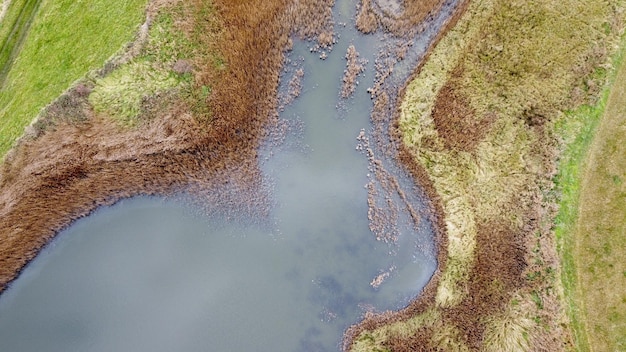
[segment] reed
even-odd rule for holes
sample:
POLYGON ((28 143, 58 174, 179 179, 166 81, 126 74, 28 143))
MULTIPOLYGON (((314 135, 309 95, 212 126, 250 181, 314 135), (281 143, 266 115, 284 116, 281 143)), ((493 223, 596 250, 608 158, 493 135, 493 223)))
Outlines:
MULTIPOLYGON (((290 35, 294 33, 313 38, 328 30, 332 1, 244 1, 226 0, 177 2, 179 1, 151 1, 146 11, 148 18, 155 19, 145 39, 139 34, 135 43, 128 46, 127 50, 53 102, 42 114, 42 118, 6 157, 0 170, 0 291, 4 290, 26 264, 60 231, 76 219, 88 214, 99 206, 111 204, 120 199, 141 194, 169 194, 183 190, 196 194, 207 208, 218 201, 223 207, 249 211, 261 208, 253 196, 259 180, 256 156, 259 141, 277 106, 276 96, 284 52, 290 44, 290 35), (109 116, 120 107, 136 109, 138 95, 142 96, 141 107, 146 120, 132 128, 122 126, 109 116), (171 93, 168 79, 172 75, 183 75, 188 88, 171 93), (144 69, 169 73, 148 83, 139 79, 144 69), (215 198, 221 186, 240 190, 229 197, 215 198), (119 89, 132 93, 133 100, 112 99, 119 89), (184 59, 186 68, 181 72, 175 72, 180 59, 184 59), (105 92, 107 86, 116 86, 109 92, 105 92), (130 76, 128 85, 121 84, 130 76)), ((84 14, 71 12, 77 21, 84 14)))
POLYGON ((562 305, 562 288, 559 281, 559 261, 551 225, 556 214, 552 189, 559 149, 553 126, 564 111, 578 104, 594 101, 604 80, 598 72, 606 69, 607 59, 622 29, 619 10, 624 4, 619 1, 612 2, 530 3, 495 1, 470 2, 464 15, 439 43, 404 91, 399 116, 399 134, 404 144, 401 156, 439 202, 445 230, 447 259, 436 277, 437 285, 421 306, 409 307, 403 318, 389 325, 390 318, 372 319, 355 339, 366 336, 373 338, 371 345, 395 350, 397 346, 428 346, 438 348, 481 350, 569 349, 573 347, 562 305), (440 314, 437 321, 406 336, 392 334, 404 324, 434 308, 440 314), (585 34, 574 38, 567 34, 578 31, 585 34), (523 303, 523 315, 515 307, 523 303))

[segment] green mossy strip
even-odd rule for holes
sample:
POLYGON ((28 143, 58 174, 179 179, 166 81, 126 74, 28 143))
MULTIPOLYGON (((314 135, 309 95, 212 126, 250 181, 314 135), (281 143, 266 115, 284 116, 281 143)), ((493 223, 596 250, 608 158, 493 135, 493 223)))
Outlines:
MULTIPOLYGON (((595 105, 585 105, 568 113, 557 126, 558 133, 563 137, 565 148, 559 164, 559 172, 556 178, 557 188, 560 195, 559 212, 556 221, 556 232, 563 268, 561 277, 565 290, 567 308, 578 351, 591 351, 587 330, 592 335, 597 332, 586 320, 585 311, 584 290, 605 290, 600 287, 584 288, 579 280, 580 275, 590 263, 588 256, 582 255, 576 250, 576 243, 583 234, 578 230, 581 205, 582 187, 585 170, 589 167, 588 162, 590 148, 595 139, 607 137, 597 135, 598 129, 605 119, 615 118, 615 116, 605 117, 607 105, 613 88, 624 84, 615 81, 619 70, 624 70, 624 56, 626 52, 626 36, 620 45, 621 49, 613 61, 613 68, 597 74, 607 76, 607 85, 602 92, 601 97, 595 105)), ((619 230, 624 228, 624 218, 618 216, 612 224, 618 233, 606 232, 601 238, 597 238, 598 243, 621 242, 623 238, 619 230)), ((621 346, 612 346, 614 350, 620 350, 626 347, 623 333, 621 342, 617 336, 606 339, 606 343, 621 343, 621 346)), ((590 175, 598 179, 593 181, 609 187, 617 180, 614 176, 604 180, 598 175, 590 175)), ((607 315, 605 322, 595 322, 601 325, 626 325, 624 317, 617 321, 611 321, 607 315)), ((626 104, 623 100, 625 96, 613 95, 612 104, 626 104), (615 101, 616 97, 622 100, 615 101)), ((610 199, 611 195, 600 192, 590 197, 603 197, 610 199)), ((611 280, 604 283, 613 286, 620 284, 611 280)), ((600 268, 599 276, 608 270, 600 268)), ((616 130, 614 138, 620 134, 616 130)), ((621 169, 622 176, 626 171, 621 169)), ((620 143, 625 142, 621 138, 620 143)), ((610 213, 608 207, 606 213, 610 213)))
MULTIPOLYGON (((70 0, 43 0, 28 33, 7 75, 0 93, 0 155, 4 155, 32 121, 44 107, 68 88, 71 84, 91 70, 99 67, 133 38, 139 25, 143 21, 147 0, 107 0, 80 1, 70 0)), ((18 9, 19 0, 15 0, 3 21, 3 27, 18 9)))

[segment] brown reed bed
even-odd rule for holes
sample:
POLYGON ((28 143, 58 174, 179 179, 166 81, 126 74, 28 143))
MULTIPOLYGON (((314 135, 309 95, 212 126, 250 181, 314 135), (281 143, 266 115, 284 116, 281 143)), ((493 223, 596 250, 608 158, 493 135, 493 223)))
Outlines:
POLYGON ((358 76, 364 72, 367 61, 366 59, 359 59, 359 53, 355 49, 354 45, 350 45, 347 50, 345 57, 346 61, 346 67, 342 81, 341 97, 345 99, 351 96, 354 92, 358 83, 358 76))
MULTIPOLYGON (((210 87, 210 94, 204 97, 169 99, 167 106, 145 111, 155 115, 130 130, 109 119, 95 114, 85 101, 86 87, 78 86, 48 108, 48 113, 34 127, 6 157, 0 172, 0 293, 15 278, 26 264, 60 231, 76 219, 88 214, 100 206, 114 203, 120 199, 143 194, 166 194, 187 190, 205 197, 205 203, 219 202, 239 208, 254 209, 253 205, 246 206, 246 199, 216 198, 214 189, 226 188, 240 190, 232 195, 254 193, 258 182, 257 148, 266 123, 275 111, 278 82, 285 49, 293 32, 310 38, 329 28, 330 2, 301 1, 296 4, 287 0, 242 2, 233 0, 217 0, 210 2, 195 0, 190 2, 156 1, 151 3, 150 9, 161 6, 172 13, 177 27, 200 49, 190 61, 193 67, 194 89, 198 91, 210 87)), ((115 67, 115 63, 104 70, 103 75, 115 67)))
POLYGON ((574 349, 562 300, 562 288, 558 278, 560 268, 552 226, 555 212, 552 178, 559 152, 553 126, 564 116, 561 112, 597 97, 597 86, 602 86, 602 68, 606 63, 607 53, 621 33, 621 12, 604 2, 588 2, 583 10, 571 8, 566 17, 561 11, 545 11, 552 5, 537 1, 531 6, 502 1, 472 2, 463 19, 431 54, 435 59, 417 68, 413 82, 400 93, 405 99, 399 110, 395 136, 400 142, 399 157, 426 189, 434 203, 442 237, 439 258, 445 259, 421 297, 399 314, 388 313, 370 317, 352 330, 347 342, 354 350, 427 351, 434 350, 487 351, 557 351, 574 349), (564 24, 578 26, 589 35, 578 40, 564 38, 559 30, 564 24), (529 12, 541 18, 543 27, 534 26, 541 21, 529 21, 529 12), (497 159, 497 153, 513 157, 497 159), (461 43, 467 43, 466 49, 457 50, 461 43), (554 45, 546 46, 546 40, 552 40, 554 45), (546 87, 538 92, 532 87, 546 87), (553 58, 563 59, 557 65, 553 58))
POLYGON ((358 13, 356 19, 356 25, 358 29, 364 33, 371 33, 381 28, 399 37, 414 34, 420 30, 420 26, 424 20, 434 13, 439 10, 444 0, 405 1, 393 0, 362 0, 359 4, 358 13))

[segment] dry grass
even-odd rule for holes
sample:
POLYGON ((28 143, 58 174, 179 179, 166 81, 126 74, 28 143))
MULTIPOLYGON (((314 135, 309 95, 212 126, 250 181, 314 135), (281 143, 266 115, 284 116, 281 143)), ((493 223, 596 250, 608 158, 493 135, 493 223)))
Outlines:
MULTIPOLYGON (((562 305, 562 289, 558 280, 560 270, 551 225, 555 213, 549 197, 557 154, 557 141, 553 132, 553 125, 566 109, 595 99, 603 82, 596 70, 602 70, 621 30, 621 1, 606 2, 602 1, 510 1, 488 0, 471 2, 464 16, 440 42, 406 89, 400 111, 399 123, 404 143, 417 163, 424 169, 426 183, 431 184, 441 206, 447 242, 447 261, 440 274, 434 304, 440 317, 429 335, 420 330, 403 340, 409 345, 436 347, 434 340, 456 350, 560 350, 573 348, 562 305)), ((361 333, 381 339, 370 342, 374 346, 386 346, 386 341, 401 344, 388 325, 375 325, 361 333)), ((419 310, 412 317, 420 317, 419 310)))
POLYGON ((360 0, 356 21, 356 25, 359 30, 364 33, 371 33, 381 28, 398 36, 414 35, 419 29, 419 25, 430 15, 436 12, 444 2, 440 0, 402 1, 397 7, 395 1, 373 0, 360 0))
MULTIPOLYGON (((288 1, 245 1, 225 0, 180 2, 163 0, 151 2, 146 13, 150 16, 162 10, 170 16, 174 30, 191 42, 194 49, 187 58, 186 45, 162 45, 151 50, 151 39, 160 34, 152 30, 142 51, 131 45, 129 52, 114 60, 98 73, 119 85, 124 75, 133 78, 126 88, 136 93, 151 85, 139 82, 132 69, 139 55, 147 55, 151 67, 176 72, 178 59, 185 58, 192 67, 185 80, 189 84, 188 95, 170 95, 160 83, 142 103, 142 113, 151 115, 135 128, 124 128, 104 114, 95 112, 87 97, 94 92, 89 82, 71 89, 48 108, 32 133, 8 154, 0 170, 0 291, 4 290, 29 260, 62 229, 99 206, 113 203, 122 198, 142 194, 167 194, 184 189, 205 198, 206 207, 219 201, 221 205, 245 211, 263 211, 251 203, 258 182, 257 147, 265 125, 276 107, 276 93, 284 51, 288 46, 290 33, 306 33, 312 35, 327 25, 330 2, 302 1, 296 5, 288 1), (166 101, 163 106, 152 106, 156 99, 166 101), (229 192, 212 191, 226 186, 229 192), (249 196, 237 198, 237 194, 249 196)), ((114 101, 121 106, 136 106, 136 101, 114 101)), ((101 105, 108 109, 112 107, 104 98, 101 105)))

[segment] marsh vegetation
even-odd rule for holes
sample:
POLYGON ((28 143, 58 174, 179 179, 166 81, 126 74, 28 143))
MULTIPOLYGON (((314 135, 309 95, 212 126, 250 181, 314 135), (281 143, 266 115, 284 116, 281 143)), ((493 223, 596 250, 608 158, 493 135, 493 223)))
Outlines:
MULTIPOLYGON (((433 203, 441 238, 440 269, 420 299, 398 314, 371 315, 346 340, 354 351, 435 349, 511 351, 586 348, 585 321, 608 340, 623 330, 606 328, 606 320, 579 314, 583 300, 603 301, 580 286, 595 283, 588 274, 621 279, 620 248, 611 239, 622 234, 618 218, 623 181, 617 162, 608 166, 606 155, 620 155, 619 135, 598 131, 605 145, 595 143, 585 173, 581 173, 584 202, 593 205, 601 196, 616 207, 599 215, 584 207, 557 221, 563 261, 558 256, 553 229, 557 201, 564 199, 563 209, 579 209, 577 190, 570 194, 570 175, 563 171, 554 189, 558 158, 578 135, 593 136, 594 122, 587 121, 588 108, 577 109, 576 116, 565 113, 584 104, 597 104, 623 27, 624 1, 463 1, 439 41, 397 98, 381 84, 372 88, 374 128, 381 128, 372 143, 399 145, 398 157, 426 190, 433 203), (391 136, 383 126, 397 107, 399 111, 391 136), (599 248, 586 234, 599 232, 609 234, 599 248), (581 230, 580 244, 570 238, 568 229, 581 230), (594 228, 571 227, 577 216, 594 228), (579 297, 569 301, 569 316, 563 308, 564 295, 579 297), (593 218, 616 225, 607 229, 593 222, 593 218)), ((55 15, 34 17, 28 36, 11 36, 7 28, 29 28, 17 9, 35 9, 33 1, 7 0, 0 35, 6 71, 0 98, 0 154, 4 155, 36 116, 40 117, 5 158, 0 175, 0 292, 57 232, 98 207, 140 194, 171 194, 184 188, 215 202, 254 213, 255 204, 243 204, 234 197, 217 197, 206 190, 228 184, 242 192, 253 192, 259 186, 258 145, 278 104, 277 93, 284 51, 293 46, 291 35, 318 41, 315 48, 325 55, 336 43, 331 18, 334 1, 150 1, 146 22, 133 43, 119 51, 142 21, 146 0, 118 5, 60 1, 43 2, 39 11, 55 15), (78 27, 85 31, 77 41, 73 33, 78 27), (107 40, 96 40, 102 32, 110 34, 107 40), (117 52, 100 70, 93 70, 117 52)), ((394 36, 411 36, 426 29, 422 24, 447 3, 439 0, 409 2, 362 0, 355 21, 362 33, 384 32, 394 36)), ((603 308, 614 327, 623 323, 618 302, 603 308)), ((380 83, 393 73, 383 60, 376 62, 380 83)), ((411 53, 408 45, 392 50, 400 58, 411 53)), ((574 169, 584 157, 578 156, 575 163, 563 164, 560 170, 574 169)), ((608 122, 621 113, 607 110, 608 122)), ((607 103, 611 101, 622 101, 619 91, 607 103)), ((293 81, 294 92, 299 90, 299 80, 293 81)))
POLYGON ((567 3, 482 1, 471 2, 462 18, 442 39, 406 89, 399 116, 399 135, 406 147, 405 151, 422 169, 433 188, 433 197, 439 198, 447 239, 447 260, 431 300, 417 309, 402 322, 377 325, 375 318, 354 342, 357 350, 385 349, 404 350, 426 346, 433 349, 513 351, 533 349, 561 350, 574 347, 563 309, 559 259, 552 229, 555 213, 552 179, 556 173, 556 161, 561 149, 554 125, 564 117, 563 112, 583 103, 595 101, 604 81, 598 70, 603 70, 622 30, 620 2, 567 3), (574 39, 571 33, 584 33, 574 39))

